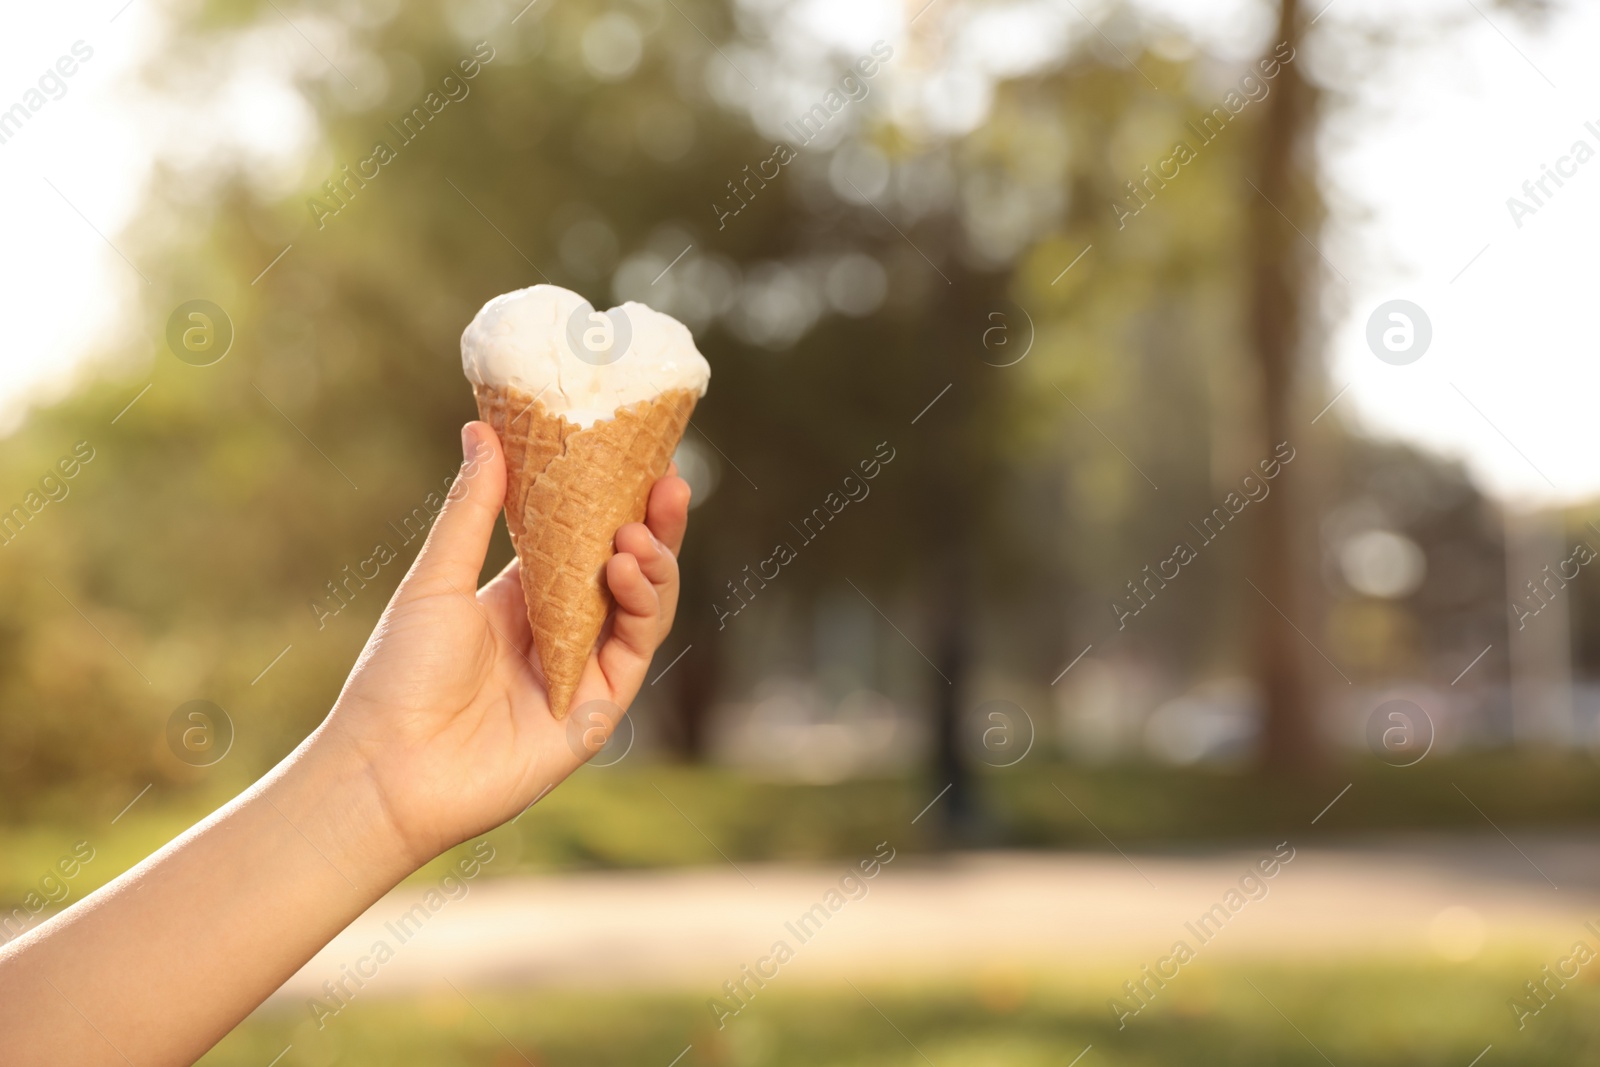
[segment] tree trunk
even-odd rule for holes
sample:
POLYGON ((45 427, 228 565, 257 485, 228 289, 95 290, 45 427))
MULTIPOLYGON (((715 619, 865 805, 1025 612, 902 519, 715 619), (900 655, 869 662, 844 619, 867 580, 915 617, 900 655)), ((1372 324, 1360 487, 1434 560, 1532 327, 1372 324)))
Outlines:
POLYGON ((934 787, 948 790, 936 807, 939 813, 936 824, 945 847, 971 842, 978 833, 979 811, 971 767, 961 737, 962 713, 970 655, 971 604, 966 553, 970 550, 956 523, 951 524, 953 536, 944 553, 946 572, 939 578, 945 585, 935 598, 936 623, 934 659, 943 678, 933 683, 933 759, 934 787))
MULTIPOLYGON (((1318 254, 1300 233, 1316 233, 1315 192, 1300 170, 1316 120, 1316 91, 1302 75, 1300 4, 1295 0, 1281 0, 1277 35, 1269 49, 1284 41, 1295 50, 1293 60, 1283 65, 1265 105, 1250 211, 1251 333, 1260 382, 1261 423, 1268 451, 1285 441, 1292 447, 1305 441, 1307 426, 1293 423, 1296 376, 1305 310, 1313 301, 1318 254)), ((1312 600, 1302 582, 1310 555, 1299 534, 1315 501, 1302 471, 1289 469, 1274 488, 1275 502, 1260 514, 1251 578, 1257 588, 1242 593, 1256 602, 1255 669, 1265 716, 1261 757, 1267 770, 1291 771, 1320 764, 1323 748, 1318 728, 1318 691, 1311 657, 1317 655, 1296 627, 1315 640, 1318 629, 1312 600)))
MULTIPOLYGON (((692 646, 672 670, 675 678, 672 720, 667 741, 676 757, 685 762, 702 763, 706 755, 706 726, 718 679, 719 636, 712 627, 697 627, 691 632, 687 627, 679 630, 692 646)), ((658 656, 653 670, 660 671, 671 661, 658 656)))
MULTIPOLYGON (((933 396, 948 383, 951 389, 912 431, 907 444, 926 455, 922 493, 926 526, 933 539, 928 556, 940 569, 926 579, 934 588, 930 596, 932 655, 940 676, 932 680, 933 789, 950 789, 934 807, 941 841, 946 847, 987 843, 998 831, 982 802, 964 731, 966 708, 973 702, 970 680, 976 650, 975 633, 985 536, 980 517, 997 504, 994 490, 1000 478, 991 445, 982 435, 1006 370, 984 365, 981 338, 990 312, 1008 309, 1006 275, 967 269, 954 255, 944 268, 955 284, 940 286, 926 316, 925 350, 933 355, 923 379, 925 396, 933 396)), ((953 218, 945 236, 946 248, 959 247, 959 231, 953 218)))
POLYGON ((681 594, 673 632, 651 665, 652 677, 672 666, 662 687, 671 689, 672 699, 665 717, 664 742, 672 754, 682 762, 702 763, 706 755, 707 724, 719 681, 721 645, 727 633, 719 633, 708 605, 717 602, 704 560, 713 557, 714 544, 696 545, 694 555, 680 559, 681 594), (675 666, 671 659, 684 652, 675 666))

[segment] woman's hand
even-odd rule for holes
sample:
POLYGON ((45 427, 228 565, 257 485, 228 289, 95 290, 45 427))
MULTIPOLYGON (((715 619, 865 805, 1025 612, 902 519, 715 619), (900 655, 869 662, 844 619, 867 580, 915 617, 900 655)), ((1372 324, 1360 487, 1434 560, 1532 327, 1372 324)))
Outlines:
POLYGON ((673 469, 653 487, 645 520, 619 529, 605 578, 617 605, 562 722, 552 718, 536 658, 516 559, 479 591, 475 587, 503 501, 506 475, 501 443, 487 423, 473 422, 462 428, 464 464, 426 543, 384 612, 313 746, 338 752, 368 781, 413 866, 512 817, 570 774, 598 750, 640 688, 652 656, 670 628, 678 598, 677 554, 687 523, 689 488, 673 469))

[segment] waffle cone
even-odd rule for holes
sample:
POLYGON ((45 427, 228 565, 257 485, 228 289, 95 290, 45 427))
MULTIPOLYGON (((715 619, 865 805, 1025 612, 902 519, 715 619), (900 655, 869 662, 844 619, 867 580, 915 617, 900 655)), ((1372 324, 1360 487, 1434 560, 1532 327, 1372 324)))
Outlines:
POLYGON ((518 557, 533 641, 554 717, 563 719, 613 602, 602 575, 614 552, 614 536, 621 526, 644 519, 651 486, 666 472, 696 402, 696 393, 678 388, 617 411, 613 417, 583 428, 548 410, 535 397, 514 387, 474 386, 480 417, 496 430, 508 464, 504 514, 518 557))

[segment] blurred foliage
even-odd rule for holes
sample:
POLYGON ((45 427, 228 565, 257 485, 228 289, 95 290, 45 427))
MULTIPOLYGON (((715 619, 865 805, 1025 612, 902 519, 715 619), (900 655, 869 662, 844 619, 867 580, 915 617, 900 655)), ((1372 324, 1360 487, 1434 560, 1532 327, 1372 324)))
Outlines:
POLYGON ((998 961, 960 979, 853 989, 787 977, 773 983, 721 1032, 710 1025, 703 992, 632 994, 537 990, 468 990, 393 1000, 356 1001, 319 1033, 305 1008, 275 1004, 260 1010, 199 1062, 210 1067, 260 1067, 292 1042, 297 1063, 323 1065, 381 1062, 399 1067, 582 1063, 596 1066, 667 1063, 692 1043, 681 1067, 772 1067, 824 1063, 842 1067, 968 1063, 997 1067, 1059 1067, 1091 1046, 1099 1061, 1141 1067, 1176 1064, 1316 1067, 1349 1063, 1402 1067, 1461 1067, 1493 1043, 1495 1062, 1531 1067, 1585 1062, 1600 1050, 1599 989, 1593 982, 1574 983, 1520 1035, 1504 1002, 1544 961, 1529 953, 1457 965, 1375 962, 1270 966, 1205 963, 1185 972, 1145 1012, 1119 1032, 1104 1003, 1126 975, 1091 969, 1040 973, 998 961))

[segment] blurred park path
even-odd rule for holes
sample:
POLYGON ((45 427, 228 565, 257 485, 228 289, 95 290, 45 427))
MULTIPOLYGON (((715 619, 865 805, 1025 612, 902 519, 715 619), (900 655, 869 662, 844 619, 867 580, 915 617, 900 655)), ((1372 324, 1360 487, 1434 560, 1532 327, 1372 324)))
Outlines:
POLYGON ((372 974, 359 996, 400 994, 453 981, 482 985, 628 987, 704 987, 710 996, 785 940, 796 954, 783 968, 819 981, 848 976, 924 978, 994 966, 1125 972, 1131 979, 1183 938, 1201 957, 1325 959, 1351 957, 1462 959, 1501 950, 1564 951, 1600 913, 1600 836, 1512 834, 1515 843, 1500 835, 1389 838, 1341 847, 1303 847, 1263 885, 1247 881, 1233 913, 1203 943, 1189 926, 1225 898, 1272 848, 1179 853, 973 853, 934 858, 901 854, 868 882, 865 897, 824 899, 847 872, 847 866, 730 865, 684 870, 572 874, 474 881, 468 893, 428 911, 425 885, 406 885, 385 897, 284 986, 277 998, 315 997, 350 968, 372 974), (392 959, 356 967, 381 940, 392 948, 392 959), (828 917, 801 931, 799 918, 820 903, 828 917), (411 910, 413 926, 396 925, 411 910))

